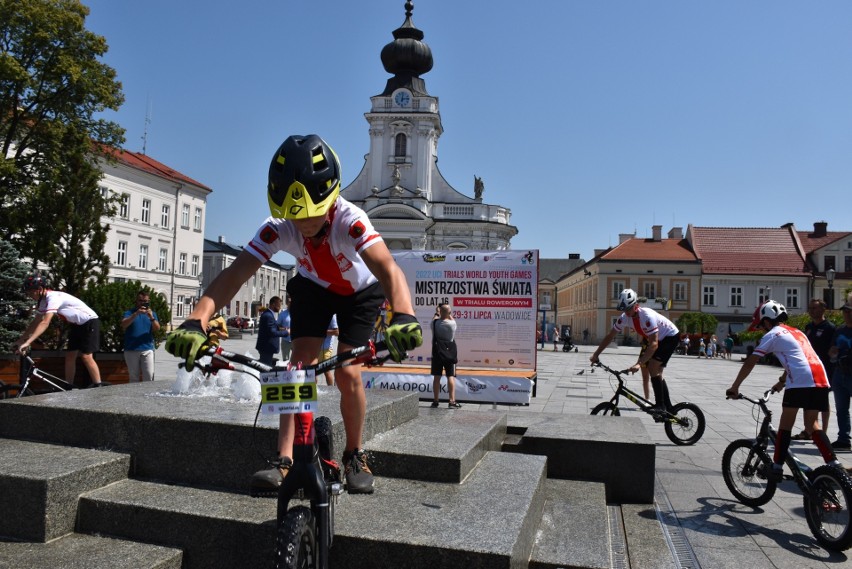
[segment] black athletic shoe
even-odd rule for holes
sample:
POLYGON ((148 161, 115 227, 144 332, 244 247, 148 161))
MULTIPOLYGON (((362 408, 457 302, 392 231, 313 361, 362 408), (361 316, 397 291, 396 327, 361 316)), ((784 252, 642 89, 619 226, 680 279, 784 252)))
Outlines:
POLYGON ((838 440, 831 443, 833 450, 852 450, 852 444, 848 441, 842 441, 838 440))
POLYGON ((437 401, 433 401, 431 405, 431 408, 438 408, 439 406, 439 402, 437 401))
POLYGON ((362 449, 356 449, 351 452, 344 452, 343 459, 347 491, 351 494, 368 494, 373 493, 374 489, 373 485, 374 477, 367 463, 367 457, 366 452, 362 449))
POLYGON ((459 409, 463 406, 462 405, 454 401, 453 402, 449 402, 448 407, 450 409, 459 409))

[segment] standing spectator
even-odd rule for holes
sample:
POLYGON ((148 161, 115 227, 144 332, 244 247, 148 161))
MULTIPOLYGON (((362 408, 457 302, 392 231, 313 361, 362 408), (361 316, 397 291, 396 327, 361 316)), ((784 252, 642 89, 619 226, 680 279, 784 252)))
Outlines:
POLYGON ((289 295, 286 295, 285 300, 285 307, 280 311, 277 320, 278 329, 286 334, 281 337, 281 351, 282 361, 289 361, 292 348, 292 341, 290 335, 291 320, 290 315, 289 308, 291 300, 289 295))
POLYGON ((588 329, 584 329, 582 333, 583 336, 583 340, 584 344, 589 342, 588 341, 589 337, 589 333, 588 329))
POLYGON ((209 320, 207 328, 208 339, 208 343, 214 346, 218 346, 221 340, 225 340, 229 338, 229 334, 227 324, 225 318, 221 313, 217 313, 209 320))
POLYGON ((446 304, 440 304, 432 321, 432 331, 433 335, 432 348, 431 374, 433 375, 433 399, 432 408, 437 408, 439 404, 439 396, 441 388, 441 375, 446 373, 449 402, 448 409, 457 409, 462 406, 456 402, 455 393, 455 368, 457 361, 457 348, 454 338, 457 327, 457 323, 452 316, 451 308, 446 304))
POLYGON ((65 380, 70 383, 74 382, 76 371, 76 360, 79 356, 90 376, 92 388, 101 386, 100 370, 92 354, 100 349, 100 323, 97 313, 77 298, 64 292, 49 289, 49 282, 46 276, 37 272, 25 278, 23 285, 24 292, 36 303, 37 314, 11 348, 15 354, 24 354, 35 340, 47 330, 54 315, 58 316, 69 324, 71 328, 69 333, 68 350, 65 355, 65 380))
MULTIPOLYGON (((835 331, 835 325, 824 318, 826 307, 825 302, 819 299, 812 299, 809 303, 807 311, 811 320, 805 327, 805 334, 826 370, 827 376, 832 379, 832 367, 829 354, 835 331)), ((822 426, 824 431, 828 432, 831 408, 829 403, 828 409, 821 413, 822 426)), ((806 427, 796 436, 792 439, 808 441, 812 439, 806 427)))
POLYGON ((728 359, 732 359, 732 349, 734 345, 734 340, 730 333, 726 337, 724 341, 725 351, 725 357, 728 359))
MULTIPOLYGON (((332 315, 331 321, 329 323, 328 328, 319 353, 318 359, 321 361, 331 358, 334 354, 334 341, 337 336, 339 336, 339 330, 336 315, 332 315)), ((334 376, 331 370, 324 373, 327 385, 332 386, 334 385, 334 376)))
POLYGON ((698 356, 699 360, 702 356, 706 358, 706 347, 705 342, 703 336, 700 339, 699 343, 698 352, 698 356))
POLYGON ((120 324, 124 332, 124 359, 127 364, 130 382, 152 381, 154 377, 154 360, 155 356, 154 333, 160 330, 160 325, 157 315, 150 307, 150 297, 146 291, 140 290, 137 294, 134 308, 126 311, 120 324))
POLYGON ((259 319, 258 336, 256 343, 256 348, 259 354, 259 360, 266 365, 275 366, 275 357, 278 353, 280 348, 280 338, 285 334, 278 328, 277 321, 277 312, 282 308, 282 299, 277 296, 273 296, 270 300, 268 308, 263 311, 259 319))
POLYGON ((554 326, 552 332, 553 351, 558 351, 558 345, 559 335, 558 330, 556 325, 554 323, 554 326))
POLYGON ((739 387, 762 357, 773 353, 785 369, 779 381, 773 386, 772 391, 785 390, 775 444, 772 470, 767 473, 767 479, 779 483, 783 478, 783 465, 787 457, 793 428, 799 409, 803 409, 808 430, 825 463, 835 466, 840 466, 828 438, 818 423, 818 414, 828 407, 829 382, 824 368, 803 332, 785 324, 788 317, 787 309, 777 301, 769 300, 759 307, 752 327, 758 326, 766 332, 753 352, 745 360, 734 382, 726 391, 726 397, 736 399, 739 393, 739 387))
POLYGON ((714 357, 715 353, 716 343, 715 339, 716 339, 714 334, 709 340, 706 345, 706 358, 710 359, 714 357))
POLYGON ((838 427, 838 438, 831 445, 836 450, 852 450, 852 439, 849 434, 852 428, 850 421, 850 398, 852 398, 852 293, 847 298, 846 302, 841 308, 844 324, 836 329, 833 344, 830 349, 829 354, 833 364, 833 373, 831 383, 833 389, 838 427))

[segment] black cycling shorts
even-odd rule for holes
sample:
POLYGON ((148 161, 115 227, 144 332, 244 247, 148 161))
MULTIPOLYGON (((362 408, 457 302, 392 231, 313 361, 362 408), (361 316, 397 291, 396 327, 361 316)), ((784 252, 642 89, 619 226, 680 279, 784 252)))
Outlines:
POLYGON ((829 389, 822 387, 812 387, 810 388, 799 388, 785 389, 782 405, 785 408, 791 408, 820 411, 821 412, 829 410, 829 389))
POLYGON ((349 296, 338 295, 300 275, 298 275, 288 281, 287 292, 291 299, 290 309, 291 323, 291 339, 304 337, 325 338, 332 316, 336 315, 339 331, 339 342, 355 347, 367 345, 371 338, 381 306, 385 300, 385 295, 379 282, 349 296))
POLYGON ((654 353, 651 359, 661 362, 662 367, 665 367, 675 350, 679 342, 678 337, 676 336, 669 336, 658 342, 657 350, 654 353))
POLYGON ((456 364, 443 362, 440 358, 433 357, 431 361, 430 371, 432 376, 440 376, 445 374, 448 377, 455 377, 456 373, 456 364))
POLYGON ((100 351, 100 320, 96 317, 87 322, 77 325, 71 324, 69 334, 68 349, 72 351, 78 351, 84 354, 91 354, 100 351))

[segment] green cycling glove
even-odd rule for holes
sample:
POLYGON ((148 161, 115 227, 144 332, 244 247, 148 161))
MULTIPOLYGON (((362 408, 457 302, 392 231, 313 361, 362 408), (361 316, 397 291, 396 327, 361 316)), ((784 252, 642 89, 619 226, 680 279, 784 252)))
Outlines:
POLYGON ((186 368, 189 372, 194 368, 195 360, 199 352, 208 339, 207 335, 204 331, 199 320, 195 319, 191 319, 183 322, 178 328, 167 336, 165 347, 167 352, 177 357, 184 359, 186 363, 186 368))
POLYGON ((392 359, 396 362, 402 362, 407 356, 407 351, 422 345, 423 341, 422 328, 414 316, 407 314, 394 313, 390 324, 385 333, 386 342, 387 348, 392 359))

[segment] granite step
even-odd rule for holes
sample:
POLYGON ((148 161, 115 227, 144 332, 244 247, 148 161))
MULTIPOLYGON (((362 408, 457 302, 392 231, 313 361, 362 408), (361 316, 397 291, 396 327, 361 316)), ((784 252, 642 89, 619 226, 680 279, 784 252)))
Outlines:
MULTIPOLYGON (((370 567, 430 568, 439 567, 526 567, 544 506, 545 458, 488 451, 462 484, 452 484, 377 477, 374 495, 342 495, 337 501, 332 566, 349 568, 370 567)), ((135 480, 126 480, 82 495, 80 503, 79 530, 162 544, 184 550, 184 568, 231 568, 270 566, 274 549, 275 500, 251 498, 242 494, 135 480)))
POLYGON ((130 467, 130 455, 96 450, 53 445, 27 441, 0 439, 0 536, 36 542, 46 542, 73 532, 77 511, 78 496, 87 491, 127 478, 130 467))
POLYGON ((45 543, 20 542, 0 540, 0 569, 55 569, 182 569, 182 554, 180 550, 166 547, 111 538, 77 534, 70 534, 64 537, 45 543))

